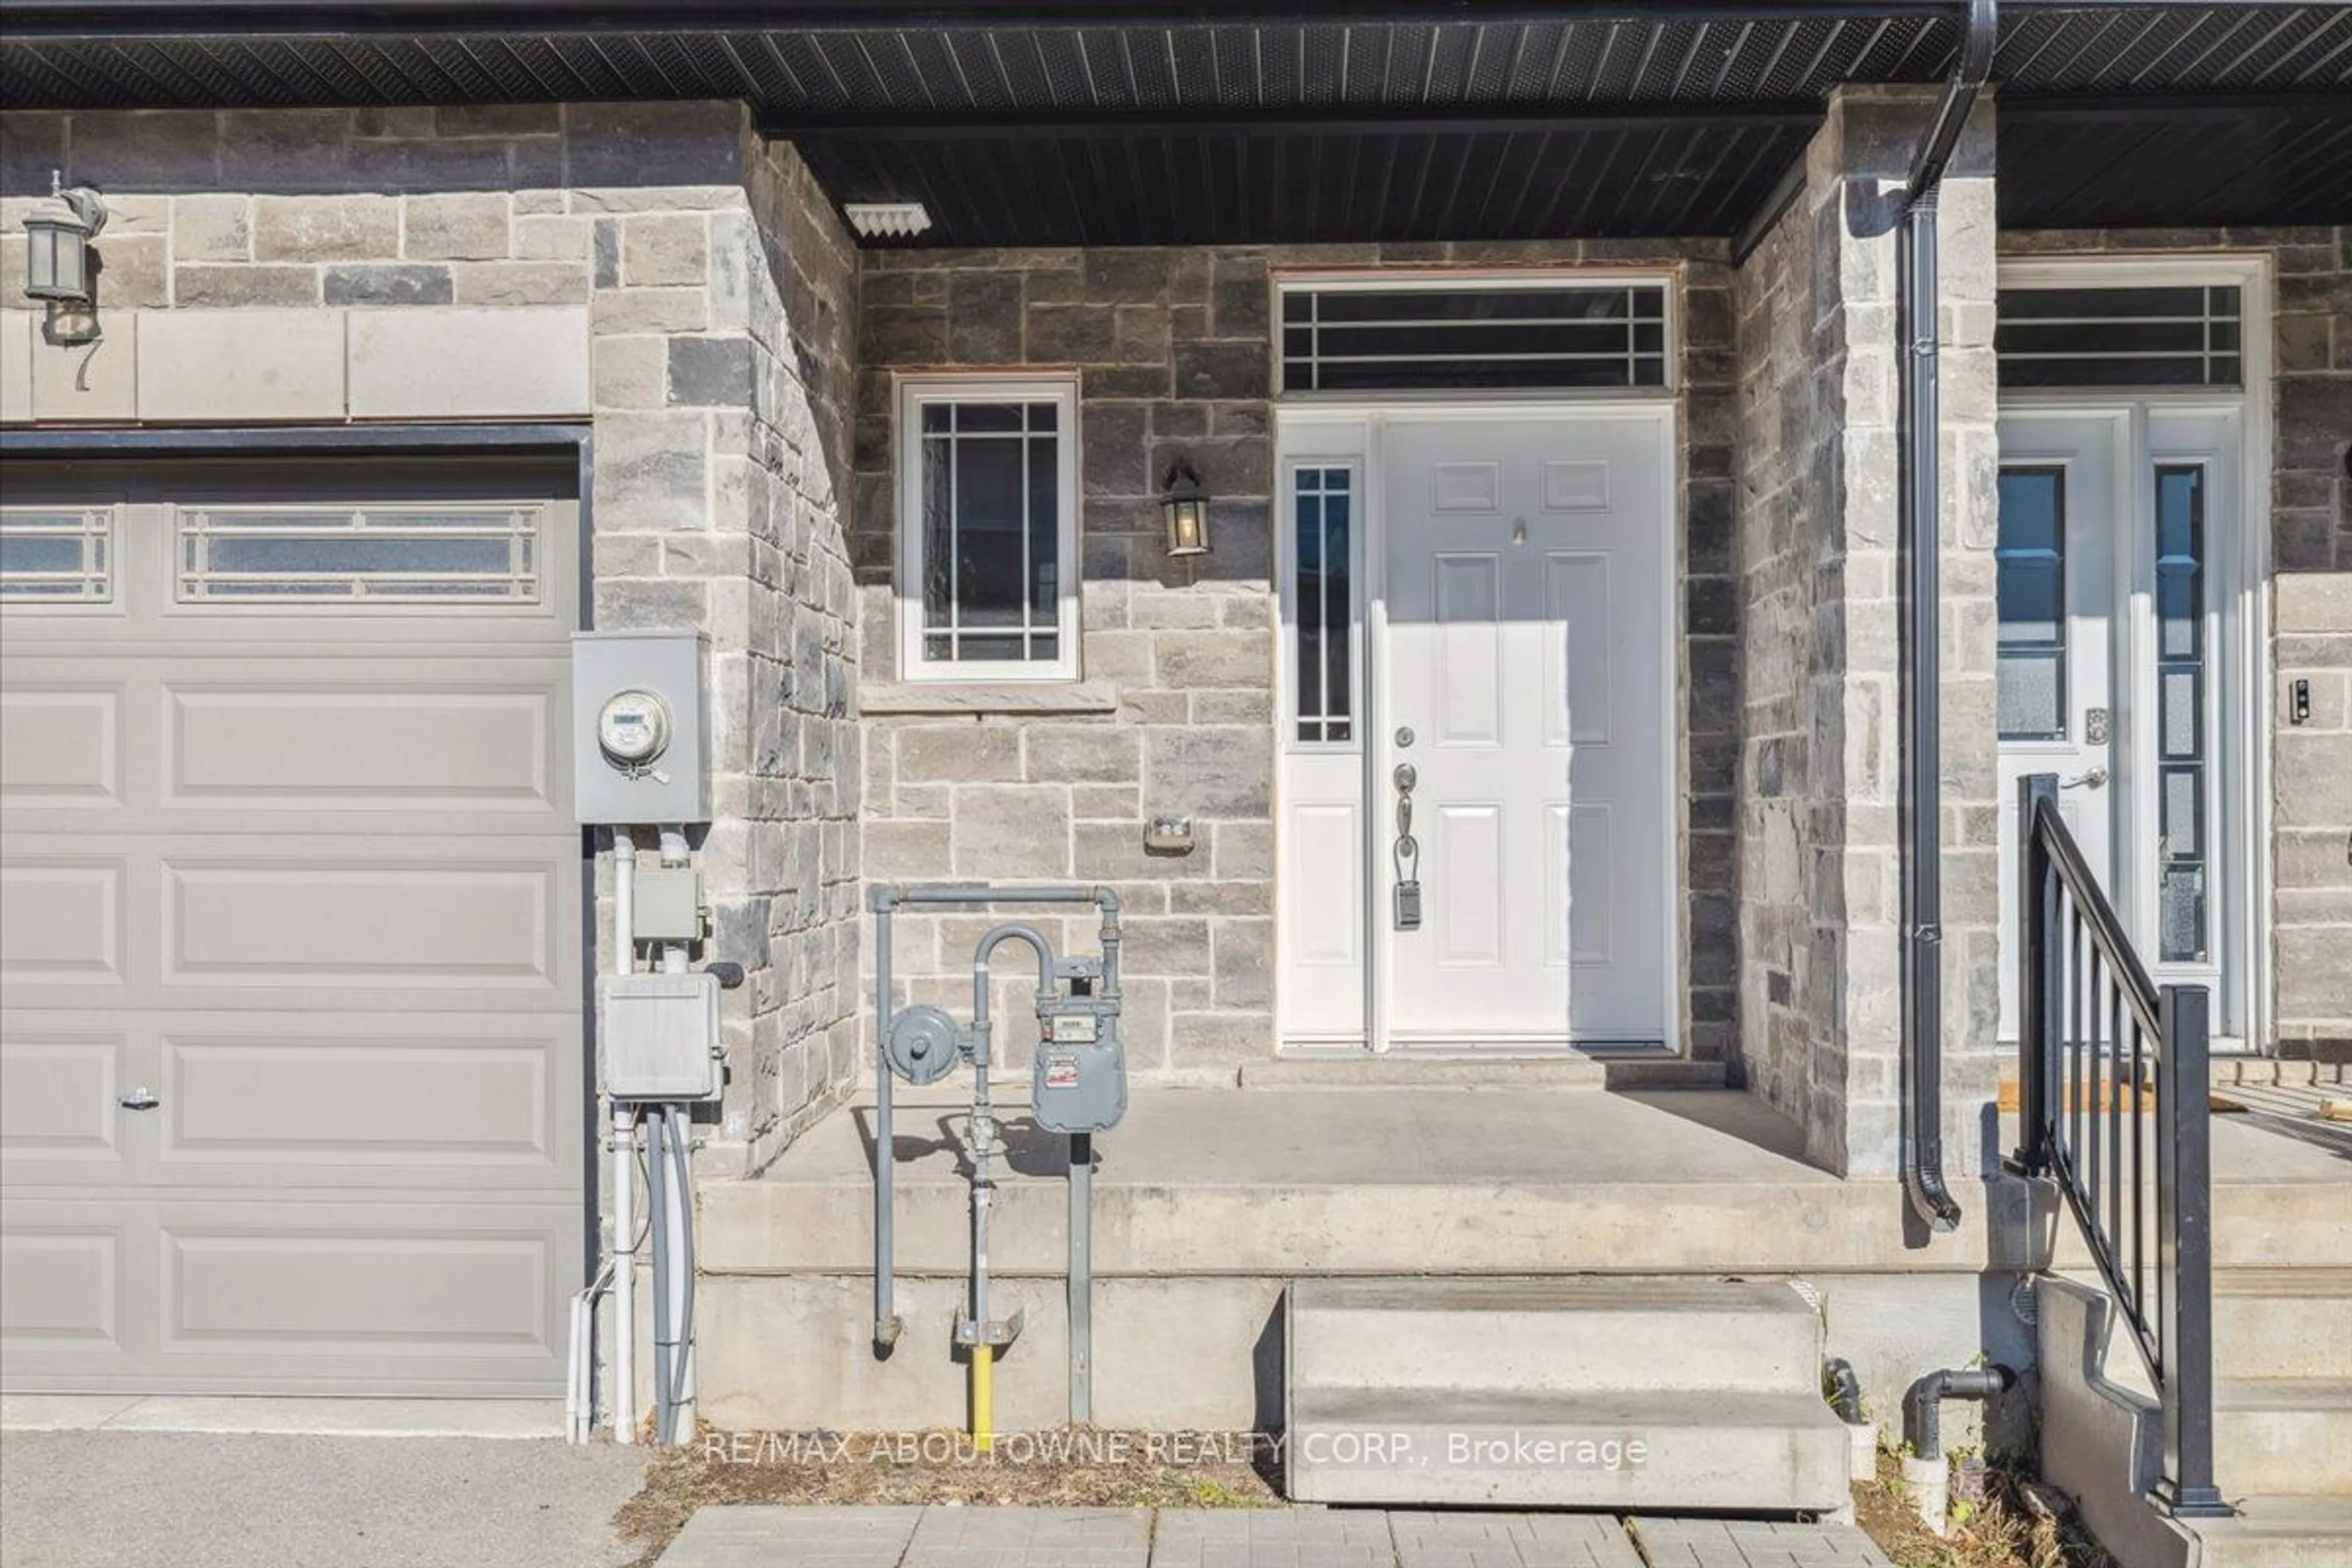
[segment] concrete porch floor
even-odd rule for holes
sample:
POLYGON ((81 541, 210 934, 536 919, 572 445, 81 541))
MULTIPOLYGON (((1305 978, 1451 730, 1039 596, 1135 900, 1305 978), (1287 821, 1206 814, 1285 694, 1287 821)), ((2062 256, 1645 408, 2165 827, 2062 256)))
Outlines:
MULTIPOLYGON (((1958 1234, 1921 1247, 1895 1180, 1837 1176, 1805 1162, 1799 1128, 1752 1094, 1736 1090, 1423 1086, 1406 1088, 1136 1088, 1126 1120, 1095 1140, 1096 1266, 1101 1275, 1549 1271, 1779 1272, 1884 1267, 1972 1271, 2033 1262, 2049 1217, 2025 1184, 1998 1174, 1958 1184, 1967 1216, 1958 1234)), ((705 1268, 710 1273, 871 1270, 874 1106, 862 1099, 818 1123, 759 1179, 705 1184, 705 1268)), ((2297 1260, 2317 1221, 2329 1232, 2352 1181, 2352 1136, 2284 1136, 2272 1118, 2216 1115, 2212 1144, 2223 1261, 2297 1260), (2231 1257, 2231 1238, 2261 1256, 2231 1257)), ((938 1086, 900 1098, 894 1131, 898 1267, 908 1271, 961 1271, 968 1244, 961 1132, 968 1096, 938 1086)), ((1066 1142, 1028 1121, 1018 1086, 997 1090, 1009 1152, 999 1172, 995 1266, 1005 1274, 1059 1274, 1066 1253, 1066 1142)), ((2002 1152, 2015 1145, 2014 1120, 1986 1133, 2002 1152)))

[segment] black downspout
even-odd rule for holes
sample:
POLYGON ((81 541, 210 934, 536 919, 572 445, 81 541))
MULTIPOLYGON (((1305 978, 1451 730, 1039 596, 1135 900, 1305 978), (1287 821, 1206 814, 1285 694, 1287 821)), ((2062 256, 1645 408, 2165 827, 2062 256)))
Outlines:
POLYGON ((1898 333, 1901 363, 1898 426, 1898 544, 1906 565, 1901 609, 1901 809, 1903 820, 1902 1085, 1905 1185, 1913 1208, 1932 1231, 1955 1230, 1961 1214, 1944 1180, 1941 1128, 1940 750, 1938 383, 1937 191, 1947 164, 1991 66, 1997 37, 1997 0, 1969 0, 1958 57, 1908 174, 1898 228, 1898 333))

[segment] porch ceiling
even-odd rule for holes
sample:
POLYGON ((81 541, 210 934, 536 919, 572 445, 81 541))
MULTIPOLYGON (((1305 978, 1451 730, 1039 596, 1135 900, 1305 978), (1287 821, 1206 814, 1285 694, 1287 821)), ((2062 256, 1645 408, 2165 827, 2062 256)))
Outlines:
MULTIPOLYGON (((381 0, 350 3, 18 0, 0 42, 0 100, 18 108, 174 107, 739 98, 800 144, 836 200, 924 199, 937 224, 923 244, 1142 243, 1734 233, 1769 196, 1839 83, 1938 80, 1958 46, 1959 5, 1918 0, 1766 3, 1402 4, 1402 0, 1291 0, 1280 5, 848 0, 564 4, 558 0, 381 0)), ((1994 78, 2003 97, 2002 220, 2033 226, 2352 221, 2352 6, 2163 0, 2006 0, 1994 78)))

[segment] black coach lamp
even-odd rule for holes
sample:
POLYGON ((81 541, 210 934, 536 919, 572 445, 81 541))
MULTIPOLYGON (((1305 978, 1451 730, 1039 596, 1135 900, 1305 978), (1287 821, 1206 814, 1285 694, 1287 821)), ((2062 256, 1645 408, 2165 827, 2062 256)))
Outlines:
POLYGON ((90 242, 106 224, 106 208, 97 191, 85 187, 65 188, 54 174, 52 197, 37 204, 23 220, 28 247, 26 295, 32 300, 84 305, 93 303, 93 272, 90 242))
POLYGON ((1210 552, 1207 513, 1208 498, 1190 460, 1180 457, 1169 470, 1163 481, 1162 505, 1167 534, 1167 553, 1171 557, 1205 555, 1210 552))

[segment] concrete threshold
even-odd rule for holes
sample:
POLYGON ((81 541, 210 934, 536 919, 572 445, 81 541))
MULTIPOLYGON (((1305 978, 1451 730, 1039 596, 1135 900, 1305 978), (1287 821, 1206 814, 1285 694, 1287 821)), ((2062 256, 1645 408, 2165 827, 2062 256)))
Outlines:
POLYGON ((562 1401, 529 1400, 14 1394, 0 1396, 0 1431, 122 1431, 355 1436, 550 1439, 562 1436, 562 1401))

